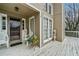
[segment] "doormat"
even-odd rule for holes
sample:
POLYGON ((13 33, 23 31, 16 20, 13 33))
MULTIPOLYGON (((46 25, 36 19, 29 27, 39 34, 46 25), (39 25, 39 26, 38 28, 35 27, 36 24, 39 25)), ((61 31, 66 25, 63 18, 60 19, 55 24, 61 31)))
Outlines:
POLYGON ((10 46, 12 47, 17 45, 22 44, 22 42, 18 42, 18 43, 11 44, 10 46))

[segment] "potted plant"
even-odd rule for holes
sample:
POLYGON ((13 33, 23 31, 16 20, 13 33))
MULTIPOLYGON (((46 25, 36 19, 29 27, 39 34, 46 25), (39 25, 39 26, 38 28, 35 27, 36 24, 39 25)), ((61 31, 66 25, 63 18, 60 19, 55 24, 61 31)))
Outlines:
POLYGON ((39 46, 39 37, 37 35, 33 35, 27 40, 29 45, 30 46, 32 47, 39 46))
POLYGON ((32 39, 32 46, 39 46, 39 37, 36 35, 34 35, 32 39))

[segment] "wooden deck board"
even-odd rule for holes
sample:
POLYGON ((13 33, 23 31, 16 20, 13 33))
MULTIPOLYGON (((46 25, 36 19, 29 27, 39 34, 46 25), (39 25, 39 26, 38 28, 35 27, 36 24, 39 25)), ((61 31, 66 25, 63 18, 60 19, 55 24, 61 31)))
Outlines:
MULTIPOLYGON (((55 42, 55 41, 51 43, 51 44, 50 48, 47 48, 43 49, 45 48, 41 49, 41 53, 40 51, 39 55, 43 55, 44 57, 44 55, 49 56, 79 56, 79 39, 77 38, 68 37, 62 42, 55 42), (45 49, 46 49, 46 50, 45 51, 45 49), (44 51, 43 52, 43 50, 44 50, 44 51)), ((48 44, 48 46, 49 46, 49 45, 48 44)))
POLYGON ((79 56, 79 38, 66 37, 64 41, 63 42, 53 41, 50 42, 41 48, 37 48, 33 49, 35 48, 29 48, 25 46, 27 45, 20 45, 8 48, 7 50, 7 48, 1 49, 0 50, 0 55, 15 55, 19 56, 17 55, 21 56, 19 55, 26 56, 34 56, 32 55, 37 56, 79 56))

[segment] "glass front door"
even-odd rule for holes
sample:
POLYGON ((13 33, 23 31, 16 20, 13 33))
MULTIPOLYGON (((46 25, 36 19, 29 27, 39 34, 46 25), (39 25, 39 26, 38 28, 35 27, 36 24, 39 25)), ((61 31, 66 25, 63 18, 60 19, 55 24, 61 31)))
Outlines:
POLYGON ((14 19, 10 18, 10 41, 15 41, 14 44, 17 40, 17 43, 20 39, 20 25, 21 27, 20 23, 21 24, 19 19, 14 19))

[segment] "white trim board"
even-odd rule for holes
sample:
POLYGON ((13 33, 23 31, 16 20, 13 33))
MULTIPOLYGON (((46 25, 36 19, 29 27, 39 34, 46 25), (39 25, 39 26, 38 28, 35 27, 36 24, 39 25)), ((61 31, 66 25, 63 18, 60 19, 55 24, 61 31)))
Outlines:
POLYGON ((40 14, 40 47, 42 47, 42 43, 41 45, 42 41, 41 39, 43 38, 41 37, 42 31, 42 27, 41 29, 42 26, 41 17, 42 19, 41 15, 41 11, 40 14))

